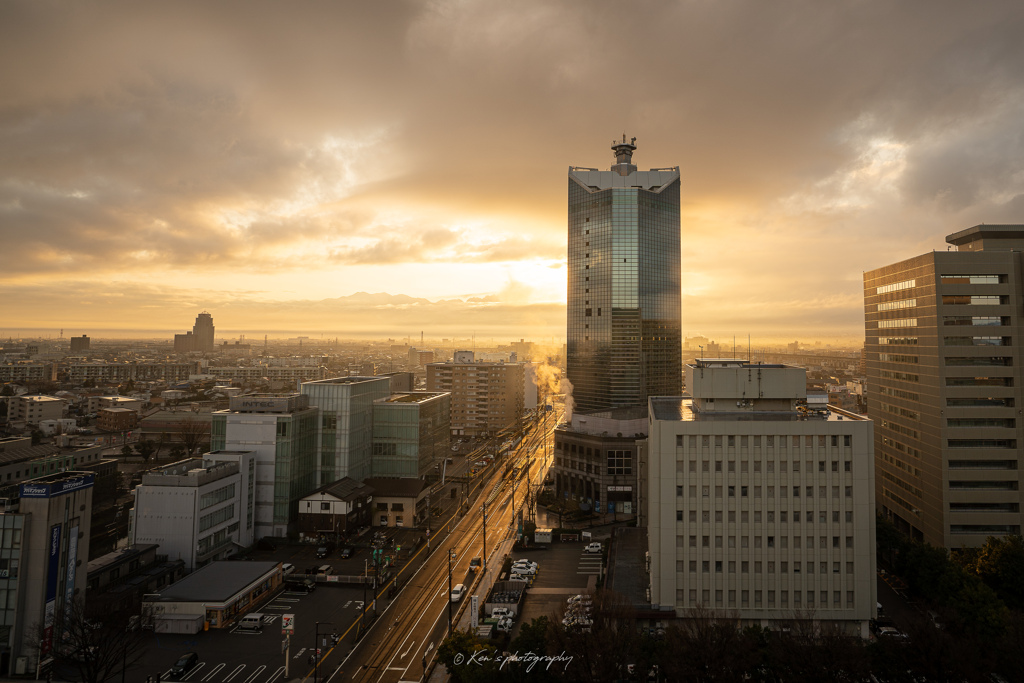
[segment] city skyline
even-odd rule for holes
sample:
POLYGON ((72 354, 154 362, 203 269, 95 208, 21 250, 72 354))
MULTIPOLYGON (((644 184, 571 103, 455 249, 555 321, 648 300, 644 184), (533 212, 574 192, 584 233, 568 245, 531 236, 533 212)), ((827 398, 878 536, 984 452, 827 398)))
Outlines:
POLYGON ((947 245, 937 236, 982 223, 1016 223, 1024 216, 1019 121, 1024 113, 1024 47, 1017 38, 1024 14, 1018 3, 893 5, 847 2, 811 7, 799 3, 642 6, 529 3, 512 7, 480 3, 284 8, 268 4, 152 6, 13 2, 0 7, 0 55, 23 67, 7 75, 0 113, 0 237, 5 245, 0 287, 5 309, 0 335, 65 331, 99 338, 173 332, 203 309, 212 312, 227 337, 266 331, 381 337, 404 335, 564 338, 566 291, 564 169, 571 164, 607 167, 607 142, 627 131, 644 145, 644 167, 679 165, 683 202, 683 336, 825 339, 847 344, 863 338, 862 272, 947 245))

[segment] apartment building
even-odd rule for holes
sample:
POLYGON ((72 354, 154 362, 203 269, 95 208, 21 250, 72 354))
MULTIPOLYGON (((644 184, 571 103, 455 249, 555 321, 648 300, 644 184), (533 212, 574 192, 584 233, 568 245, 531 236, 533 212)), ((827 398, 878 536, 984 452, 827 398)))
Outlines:
POLYGON ((978 225, 946 236, 951 249, 931 252, 864 273, 866 393, 868 415, 875 421, 876 501, 880 512, 911 537, 948 548, 979 547, 987 537, 1021 533, 1020 463, 1022 387, 1020 344, 1022 337, 1022 251, 1024 247, 1024 225, 978 225))
POLYGON ((451 394, 451 411, 450 428, 452 436, 491 436, 518 420, 524 410, 525 382, 524 366, 519 363, 491 362, 477 362, 472 351, 456 351, 453 360, 442 363, 431 363, 427 365, 427 390, 431 392, 446 392, 451 394))
POLYGON ((7 403, 8 411, 7 419, 12 422, 23 422, 29 425, 37 425, 44 420, 58 420, 63 417, 66 407, 66 401, 52 396, 38 395, 9 396, 7 403))
POLYGON ((806 371, 789 366, 751 364, 741 360, 699 360, 686 367, 686 384, 693 396, 650 398, 650 430, 643 474, 649 517, 651 607, 681 615, 698 606, 735 616, 741 624, 780 628, 796 617, 834 624, 849 633, 868 638, 868 621, 875 616, 876 597, 872 423, 863 417, 833 409, 810 410, 800 405, 805 396, 806 371))

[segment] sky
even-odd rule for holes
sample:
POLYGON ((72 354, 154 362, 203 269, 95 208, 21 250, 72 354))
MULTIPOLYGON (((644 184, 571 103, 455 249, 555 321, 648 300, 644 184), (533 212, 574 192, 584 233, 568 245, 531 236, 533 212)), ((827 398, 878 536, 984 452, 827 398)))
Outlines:
POLYGON ((613 138, 637 137, 634 161, 641 169, 680 166, 684 336, 860 341, 863 337, 862 272, 945 246, 945 235, 981 223, 1024 223, 1024 4, 1019 2, 735 1, 300 2, 59 2, 10 0, 0 10, 0 338, 43 332, 104 337, 185 331, 202 309, 212 313, 220 337, 293 335, 563 339, 565 335, 567 167, 610 167, 613 138))

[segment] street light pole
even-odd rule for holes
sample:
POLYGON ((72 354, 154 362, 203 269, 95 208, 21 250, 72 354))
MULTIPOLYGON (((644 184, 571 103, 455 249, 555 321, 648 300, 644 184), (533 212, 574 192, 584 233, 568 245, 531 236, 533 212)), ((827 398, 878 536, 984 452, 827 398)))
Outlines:
POLYGON ((313 651, 314 663, 314 670, 313 683, 318 683, 319 667, 321 657, 319 648, 320 640, 320 633, 319 629, 321 625, 333 626, 333 622, 316 622, 315 627, 315 638, 313 651))
POLYGON ((482 504, 483 520, 483 571, 486 572, 487 564, 486 537, 487 532, 486 525, 487 520, 486 501, 482 504))

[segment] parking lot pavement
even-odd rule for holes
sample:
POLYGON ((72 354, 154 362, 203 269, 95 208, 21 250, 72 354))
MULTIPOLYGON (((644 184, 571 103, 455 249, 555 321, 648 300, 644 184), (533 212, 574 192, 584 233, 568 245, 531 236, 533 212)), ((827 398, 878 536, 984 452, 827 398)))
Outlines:
POLYGON ((539 563, 539 570, 533 585, 526 591, 519 615, 516 619, 512 633, 514 639, 523 625, 540 616, 547 616, 550 621, 560 621, 565 610, 566 600, 569 596, 592 590, 600 571, 601 555, 591 555, 583 553, 584 543, 553 543, 547 551, 538 551, 513 552, 513 559, 525 558, 539 563))

